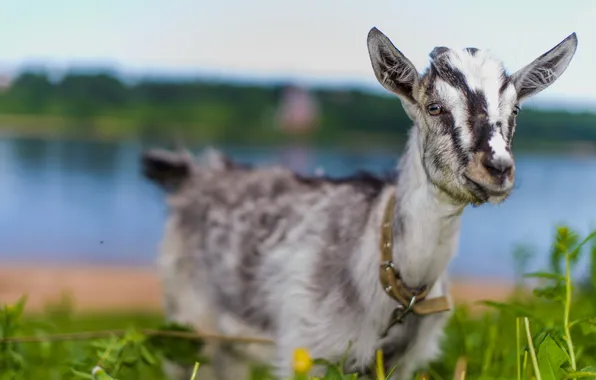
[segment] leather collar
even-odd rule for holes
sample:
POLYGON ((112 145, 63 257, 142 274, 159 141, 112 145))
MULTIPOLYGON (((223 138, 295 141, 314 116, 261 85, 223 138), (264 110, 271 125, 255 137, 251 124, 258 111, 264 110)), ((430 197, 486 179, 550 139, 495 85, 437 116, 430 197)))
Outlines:
POLYGON ((398 307, 394 310, 392 319, 385 333, 396 323, 402 323, 406 315, 411 312, 421 316, 451 310, 449 299, 445 296, 427 299, 431 287, 427 285, 417 288, 411 288, 405 285, 398 270, 394 266, 392 254, 393 244, 393 220, 396 204, 396 195, 392 194, 386 205, 382 224, 380 244, 381 260, 379 276, 381 284, 386 294, 398 303, 398 307))

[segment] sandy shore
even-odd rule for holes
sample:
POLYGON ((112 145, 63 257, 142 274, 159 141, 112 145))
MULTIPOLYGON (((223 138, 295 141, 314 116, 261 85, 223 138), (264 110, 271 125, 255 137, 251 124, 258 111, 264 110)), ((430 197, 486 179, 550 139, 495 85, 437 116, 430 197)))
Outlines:
MULTIPOLYGON (((107 267, 98 266, 88 267, 43 267, 8 265, 0 265, 0 304, 12 303, 24 294, 28 294, 27 311, 32 312, 43 310, 45 305, 59 301, 65 294, 72 298, 76 311, 161 311, 161 286, 153 268, 107 267)), ((455 279, 452 285, 452 296, 457 303, 472 303, 482 300, 502 300, 510 294, 513 285, 507 283, 487 280, 455 279)))

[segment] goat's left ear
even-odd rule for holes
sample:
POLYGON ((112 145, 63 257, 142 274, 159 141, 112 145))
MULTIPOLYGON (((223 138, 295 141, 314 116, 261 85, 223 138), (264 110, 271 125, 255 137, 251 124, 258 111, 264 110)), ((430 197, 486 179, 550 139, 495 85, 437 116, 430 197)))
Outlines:
POLYGON ((419 79, 419 74, 414 66, 392 43, 383 33, 376 28, 372 28, 368 35, 367 42, 369 54, 373 69, 376 77, 382 86, 399 96, 401 100, 410 103, 415 103, 413 94, 413 90, 419 79))
POLYGON ((512 80, 517 92, 519 101, 529 97, 535 95, 548 87, 560 77, 568 66, 576 51, 578 42, 576 34, 574 32, 553 48, 536 59, 512 75, 512 80))

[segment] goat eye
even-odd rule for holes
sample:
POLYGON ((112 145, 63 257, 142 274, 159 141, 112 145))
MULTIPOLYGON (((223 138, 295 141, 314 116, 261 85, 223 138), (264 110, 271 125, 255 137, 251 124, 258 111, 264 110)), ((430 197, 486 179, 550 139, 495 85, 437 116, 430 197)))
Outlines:
POLYGON ((519 114, 520 110, 519 106, 515 106, 513 109, 513 111, 512 111, 515 116, 517 116, 519 114))
POLYGON ((433 116, 436 116, 442 113, 442 109, 441 105, 437 103, 435 103, 428 105, 427 108, 428 113, 433 116))

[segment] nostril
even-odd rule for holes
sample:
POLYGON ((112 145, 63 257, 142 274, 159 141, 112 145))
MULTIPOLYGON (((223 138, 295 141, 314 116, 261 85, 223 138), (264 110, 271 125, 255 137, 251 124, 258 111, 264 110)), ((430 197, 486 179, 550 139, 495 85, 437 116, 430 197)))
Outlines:
POLYGON ((500 160, 484 160, 483 164, 487 171, 493 176, 501 177, 504 176, 509 175, 513 167, 512 161, 508 160, 498 159, 500 160))

